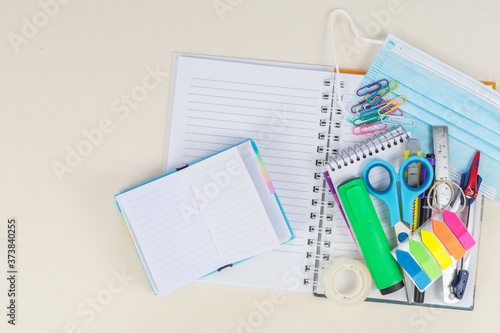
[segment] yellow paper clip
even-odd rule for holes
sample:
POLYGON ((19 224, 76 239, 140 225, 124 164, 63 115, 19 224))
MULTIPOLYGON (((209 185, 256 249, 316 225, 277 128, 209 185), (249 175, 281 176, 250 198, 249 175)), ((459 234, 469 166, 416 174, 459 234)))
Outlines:
POLYGON ((405 96, 403 95, 401 95, 386 103, 386 104, 378 109, 378 113, 380 116, 384 116, 392 112, 401 106, 405 104, 407 100, 405 96), (402 98, 405 100, 401 103, 399 99, 400 99, 401 98, 402 98), (387 105, 388 106, 390 106, 390 110, 386 110, 387 105), (381 109, 382 110, 387 111, 381 113, 381 109), (392 104, 395 103, 394 105, 392 104))

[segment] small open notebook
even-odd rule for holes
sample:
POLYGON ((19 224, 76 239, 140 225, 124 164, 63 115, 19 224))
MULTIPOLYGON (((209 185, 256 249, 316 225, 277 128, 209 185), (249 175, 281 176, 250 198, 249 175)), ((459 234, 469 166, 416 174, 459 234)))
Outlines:
POLYGON ((116 195, 116 201, 126 223, 154 292, 162 296, 203 276, 246 259, 280 247, 282 243, 293 239, 293 234, 289 226, 260 157, 255 143, 249 140, 224 151, 116 195))

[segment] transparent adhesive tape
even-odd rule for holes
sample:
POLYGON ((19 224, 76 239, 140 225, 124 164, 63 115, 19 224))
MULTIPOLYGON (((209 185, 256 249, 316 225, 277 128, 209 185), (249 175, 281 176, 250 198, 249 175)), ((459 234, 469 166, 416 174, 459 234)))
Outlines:
POLYGON ((364 264, 357 260, 350 258, 335 258, 331 263, 326 266, 322 275, 321 284, 327 298, 342 306, 352 306, 360 304, 367 298, 372 286, 372 279, 369 270, 364 264))

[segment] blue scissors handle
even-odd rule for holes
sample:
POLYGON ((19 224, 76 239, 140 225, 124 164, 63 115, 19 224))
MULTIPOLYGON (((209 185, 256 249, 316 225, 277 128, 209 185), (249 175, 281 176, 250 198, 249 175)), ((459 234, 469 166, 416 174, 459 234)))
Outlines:
POLYGON ((366 165, 363 171, 362 178, 369 192, 376 197, 384 201, 388 207, 392 226, 401 221, 413 224, 412 212, 414 200, 429 187, 434 177, 434 173, 430 162, 425 158, 418 156, 413 156, 404 160, 399 169, 399 173, 397 174, 391 164, 383 160, 373 160, 366 165), (416 188, 409 186, 405 178, 405 174, 408 166, 413 163, 419 163, 426 168, 427 176, 423 184, 416 188), (370 182, 369 178, 369 174, 372 169, 378 166, 384 168, 388 173, 390 177, 390 184, 386 189, 382 190, 375 189, 370 182), (400 183, 401 201, 399 199, 397 183, 400 183))

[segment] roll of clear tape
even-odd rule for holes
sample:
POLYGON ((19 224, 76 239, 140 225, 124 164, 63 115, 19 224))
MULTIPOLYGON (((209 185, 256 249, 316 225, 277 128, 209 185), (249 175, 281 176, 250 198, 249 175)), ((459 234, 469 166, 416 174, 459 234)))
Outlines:
POLYGON ((372 285, 372 278, 368 269, 363 263, 357 260, 350 258, 341 257, 333 259, 325 268, 322 275, 321 284, 327 298, 340 305, 345 306, 354 306, 363 302, 369 295, 372 285))

